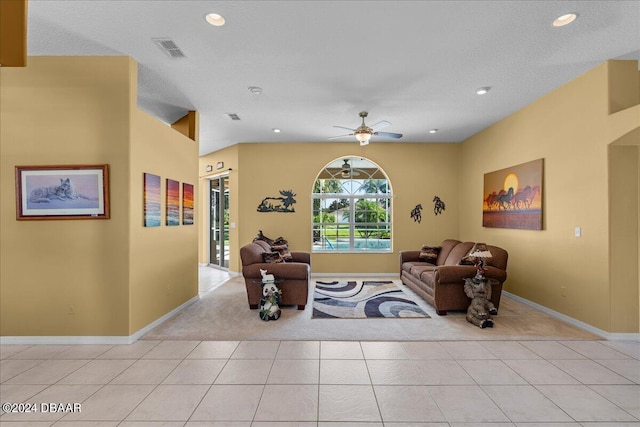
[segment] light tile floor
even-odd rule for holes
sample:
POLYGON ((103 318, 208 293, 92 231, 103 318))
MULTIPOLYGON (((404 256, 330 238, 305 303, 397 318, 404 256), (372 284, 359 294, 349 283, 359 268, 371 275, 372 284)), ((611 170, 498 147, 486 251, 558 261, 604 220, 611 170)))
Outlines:
POLYGON ((140 341, 130 345, 0 345, 0 401, 27 404, 38 412, 23 413, 3 411, 0 422, 3 426, 123 426, 127 427, 180 426, 342 427, 519 426, 640 426, 640 343, 604 341, 437 341, 415 342, 302 341, 140 341), (73 404, 65 408, 53 404, 73 404))

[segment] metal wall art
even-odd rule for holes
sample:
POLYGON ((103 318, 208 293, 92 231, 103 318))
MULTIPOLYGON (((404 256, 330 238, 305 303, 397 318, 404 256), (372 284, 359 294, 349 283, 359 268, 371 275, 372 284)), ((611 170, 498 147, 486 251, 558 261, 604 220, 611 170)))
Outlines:
POLYGON ((411 214, 410 214, 412 219, 416 222, 420 223, 421 221, 421 212, 423 208, 421 204, 417 204, 415 208, 412 209, 411 214))
POLYGON ((281 197, 266 197, 262 200, 257 209, 258 212, 275 212, 292 213, 296 210, 291 206, 297 201, 293 198, 297 195, 291 190, 282 190, 278 192, 283 196, 281 197))
POLYGON ((434 196, 433 203, 434 201, 434 213, 437 217, 437 215, 443 213, 441 212, 445 210, 445 204, 438 196, 434 196))

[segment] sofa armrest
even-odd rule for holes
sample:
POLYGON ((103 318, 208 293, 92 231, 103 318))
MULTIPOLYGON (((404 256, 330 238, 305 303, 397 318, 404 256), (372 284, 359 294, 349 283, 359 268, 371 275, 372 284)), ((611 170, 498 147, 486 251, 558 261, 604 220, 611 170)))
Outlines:
POLYGON ((507 277, 507 272, 504 270, 491 266, 485 266, 485 275, 487 278, 494 279, 498 280, 501 284, 505 282, 507 277))
POLYGON ((259 269, 267 270, 268 274, 273 274, 276 279, 284 279, 307 280, 309 276, 310 267, 307 263, 291 262, 285 263, 257 263, 246 266, 243 267, 242 272, 245 279, 261 280, 262 276, 259 269))
MULTIPOLYGON (((471 278, 475 276, 477 272, 476 266, 458 265, 454 265, 452 266, 439 266, 435 271, 435 279, 436 283, 462 283, 465 278, 471 278)), ((506 280, 506 271, 490 266, 485 266, 485 276, 490 279, 495 279, 502 283, 506 280)))
POLYGON ((406 250, 404 251, 399 251, 400 261, 401 266, 404 262, 419 261, 419 256, 421 252, 420 251, 412 250, 406 250))
POLYGON ((291 253, 293 261, 294 262, 304 263, 309 265, 311 264, 311 260, 310 253, 306 252, 292 251, 291 253))
POLYGON ((441 266, 438 266, 435 271, 435 276, 434 278, 436 283, 458 283, 462 284, 465 278, 471 278, 475 276, 477 271, 475 266, 457 265, 445 265, 441 266))

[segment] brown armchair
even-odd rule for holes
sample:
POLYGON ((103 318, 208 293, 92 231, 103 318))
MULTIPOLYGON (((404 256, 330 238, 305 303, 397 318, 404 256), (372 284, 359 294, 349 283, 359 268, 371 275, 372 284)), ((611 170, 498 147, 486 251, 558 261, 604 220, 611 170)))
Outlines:
POLYGON ((240 248, 240 254, 242 265, 242 272, 245 282, 250 309, 257 309, 262 295, 261 281, 262 277, 260 270, 267 270, 268 274, 273 274, 277 280, 283 280, 276 285, 282 292, 281 305, 297 305, 299 310, 304 310, 308 297, 310 270, 310 252, 291 252, 293 260, 289 262, 275 263, 265 263, 262 254, 271 251, 269 244, 261 240, 257 240, 240 248))

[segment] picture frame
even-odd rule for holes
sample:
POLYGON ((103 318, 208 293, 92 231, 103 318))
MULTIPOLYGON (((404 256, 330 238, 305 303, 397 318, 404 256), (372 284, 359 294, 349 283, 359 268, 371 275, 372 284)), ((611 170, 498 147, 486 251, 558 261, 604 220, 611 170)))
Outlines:
POLYGON ((82 219, 110 219, 109 190, 109 177, 107 164, 95 165, 45 165, 15 166, 16 220, 59 220, 82 219))
POLYGON ((194 225, 194 184, 182 183, 182 225, 194 225))
POLYGON ((161 225, 161 177, 157 175, 149 173, 143 173, 143 223, 144 227, 157 227, 161 225))
POLYGON ((544 159, 538 159, 485 174, 484 179, 483 208, 483 227, 539 230, 543 230, 543 187, 544 159))
POLYGON ((176 226, 180 225, 180 182, 175 180, 170 179, 166 179, 166 226, 176 226))

